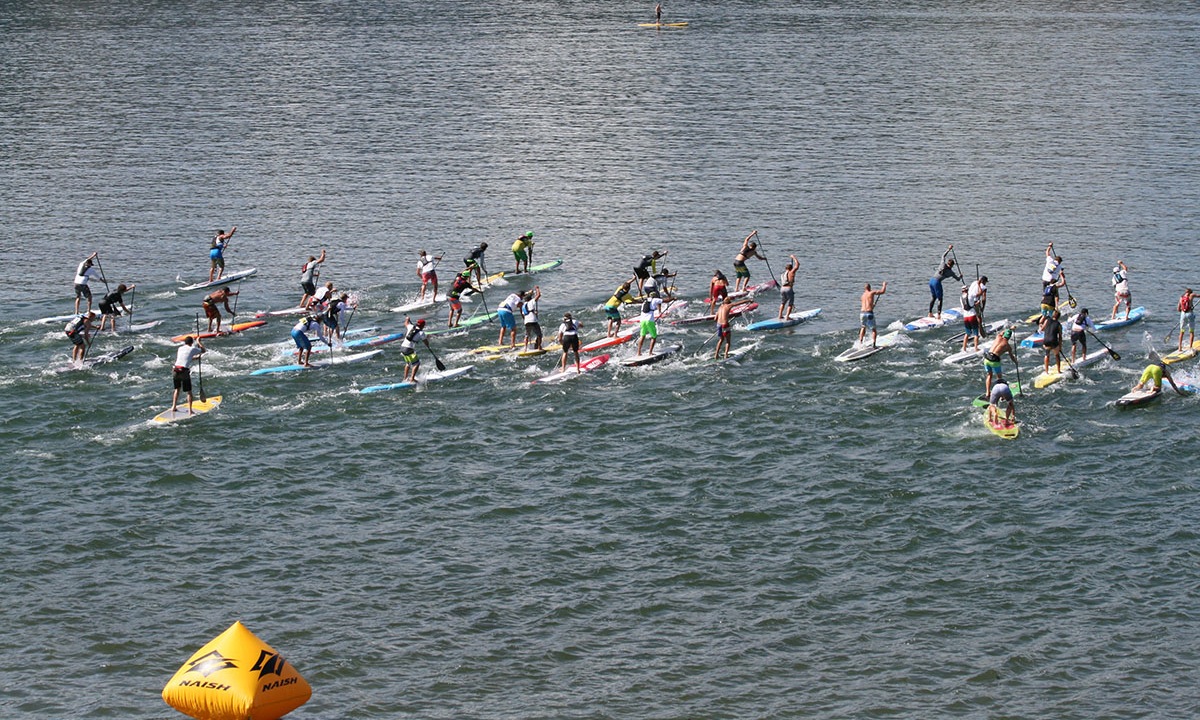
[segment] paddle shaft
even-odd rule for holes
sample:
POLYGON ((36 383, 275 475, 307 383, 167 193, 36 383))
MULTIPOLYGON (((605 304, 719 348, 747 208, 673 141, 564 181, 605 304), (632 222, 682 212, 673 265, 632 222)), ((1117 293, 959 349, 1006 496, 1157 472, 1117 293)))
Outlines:
POLYGON ((133 315, 135 307, 136 293, 136 287, 130 291, 131 297, 129 308, 129 329, 131 333, 133 329, 133 315))
POLYGON ((1106 344, 1094 333, 1089 330, 1088 335, 1092 336, 1098 343, 1108 351, 1113 360, 1120 361, 1120 355, 1114 350, 1106 344))
POLYGON ((446 367, 444 364, 433 350, 431 346, 426 343, 426 347, 429 352, 434 359, 435 365, 439 371, 445 371, 446 367))
POLYGON ((100 270, 102 282, 105 284, 106 289, 106 293, 111 291, 107 282, 106 275, 103 269, 99 259, 98 252, 96 256, 96 260, 97 268, 100 270))
MULTIPOLYGON (((197 368, 199 395, 201 402, 207 402, 207 399, 203 384, 202 363, 202 352, 197 357, 197 368)), ((196 314, 195 323, 196 337, 195 342, 199 343, 199 324, 198 313, 196 314)))

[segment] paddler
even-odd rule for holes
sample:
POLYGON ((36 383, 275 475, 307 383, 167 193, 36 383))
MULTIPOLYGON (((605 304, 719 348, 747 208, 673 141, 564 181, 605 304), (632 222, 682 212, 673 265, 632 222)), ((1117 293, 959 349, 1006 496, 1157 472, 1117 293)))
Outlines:
POLYGON ((95 329, 91 323, 98 314, 93 309, 78 315, 64 326, 64 333, 73 342, 72 361, 77 363, 82 362, 91 343, 91 331, 95 329))
POLYGON ((656 5, 655 10, 656 24, 662 24, 662 6, 661 2, 656 5))
POLYGON ((80 299, 87 299, 87 308, 85 312, 92 310, 92 295, 89 284, 90 280, 98 278, 103 282, 107 282, 95 265, 98 258, 98 252, 95 252, 79 263, 74 281, 75 303, 75 313, 80 314, 80 299))
POLYGON ((299 363, 306 367, 311 367, 311 355, 312 345, 307 333, 311 332, 320 333, 321 326, 317 319, 310 314, 301 318, 293 328, 290 334, 297 347, 296 355, 299 363))
POLYGON ((220 279, 223 275, 225 267, 223 252, 228 246, 231 237, 236 231, 237 227, 233 226, 231 230, 227 233, 222 229, 217 230, 216 236, 211 240, 210 247, 210 271, 209 282, 220 279))
POLYGON ((790 261, 785 267, 780 277, 781 287, 780 291, 781 299, 781 303, 779 311, 778 320, 786 320, 794 311, 794 302, 795 294, 794 289, 795 275, 798 269, 798 260, 795 255, 790 255, 790 261))
POLYGON ((419 319, 414 323, 406 317, 406 332, 400 346, 401 353, 405 364, 405 373, 403 382, 416 382, 416 376, 420 367, 420 359, 417 353, 417 343, 423 342, 427 349, 431 349, 424 329, 426 322, 423 318, 419 319))
POLYGON ((462 311, 461 294, 465 290, 469 289, 477 293, 482 294, 481 290, 470 283, 470 277, 478 266, 474 261, 467 259, 465 269, 458 273, 455 277, 447 297, 449 305, 448 327, 452 328, 456 326, 461 318, 462 311))
POLYGON ((1131 309, 1131 294, 1128 283, 1128 267, 1119 259, 1117 265, 1113 267, 1111 282, 1114 288, 1115 301, 1111 313, 1111 318, 1115 320, 1118 309, 1123 302, 1125 305, 1125 319, 1128 320, 1131 309))
POLYGON ((961 283, 963 279, 961 275, 954 270, 955 262, 951 255, 954 247, 951 243, 943 254, 938 270, 929 282, 929 288, 931 295, 931 299, 929 307, 929 317, 935 317, 935 303, 936 305, 936 317, 940 319, 943 303, 943 281, 949 277, 953 277, 961 283))
POLYGON ((731 319, 732 301, 727 295, 723 300, 716 314, 716 332, 718 339, 714 355, 714 359, 718 359, 722 357, 722 349, 724 349, 724 357, 728 357, 731 341, 731 319))
POLYGON ((666 256, 668 251, 663 251, 655 250, 651 254, 643 256, 641 260, 634 268, 634 275, 640 294, 644 292, 644 282, 655 272, 657 261, 666 256))
POLYGON ((574 352, 577 373, 581 373, 579 347, 580 349, 579 334, 580 324, 572 317, 571 313, 565 313, 556 335, 556 340, 561 344, 562 352, 560 363, 560 370, 565 372, 569 353, 574 352))
POLYGON ((1050 360, 1053 355, 1055 359, 1056 373, 1061 374, 1062 346, 1063 337, 1060 311, 1055 309, 1049 318, 1043 318, 1039 324, 1039 331, 1043 334, 1044 373, 1049 373, 1050 360))
POLYGON ((657 329, 656 320, 660 312, 662 301, 656 293, 652 293, 642 302, 640 320, 640 332, 637 355, 641 356, 643 344, 646 338, 650 338, 649 354, 653 354, 657 338, 657 329))
POLYGON ((1042 283, 1044 287, 1053 283, 1057 283, 1062 275, 1061 267, 1063 262, 1063 258, 1055 253, 1053 248, 1053 244, 1051 241, 1047 246, 1045 252, 1046 259, 1042 276, 1042 283))
POLYGON ((965 284, 961 290, 961 297, 960 302, 963 313, 963 320, 965 332, 962 344, 961 350, 965 352, 969 343, 973 340, 973 349, 978 350, 981 333, 981 324, 979 315, 975 306, 970 300, 969 289, 965 284))
POLYGON ((497 315, 500 325, 500 331, 497 345, 504 345, 505 334, 511 334, 509 346, 515 348, 516 332, 516 325, 515 316, 523 302, 522 294, 514 292, 509 294, 500 304, 497 308, 497 315))
POLYGON ((1132 389, 1135 391, 1145 389, 1148 384, 1152 384, 1155 391, 1160 392, 1162 388, 1162 379, 1167 379, 1173 389, 1180 395, 1188 395, 1176 385, 1171 374, 1167 368, 1166 363, 1159 358, 1156 357, 1144 370, 1138 382, 1132 389))
POLYGON ((735 270, 735 291, 740 291, 749 287, 750 281, 750 273, 746 262, 750 257, 766 260, 765 256, 759 254, 756 244, 750 241, 758 234, 756 229, 743 240, 740 250, 732 263, 735 270))
POLYGON ((609 300, 605 303, 604 310, 608 323, 606 336, 613 337, 619 334, 622 317, 621 319, 620 307, 630 296, 630 292, 633 280, 625 282, 618 286, 609 300))
POLYGON ((192 405, 194 401, 191 380, 190 368, 195 359, 207 351, 199 338, 188 335, 177 349, 177 355, 172 369, 173 389, 171 411, 176 412, 181 390, 186 393, 188 414, 192 414, 192 405))
POLYGON ((860 346, 864 342, 866 331, 870 329, 872 336, 872 347, 875 347, 877 336, 876 322, 874 312, 878 297, 886 293, 887 283, 885 280, 879 290, 873 290, 869 283, 865 284, 865 288, 860 298, 860 331, 857 342, 860 346))
POLYGON ((529 264, 533 251, 533 232, 527 232, 516 239, 511 248, 515 261, 515 273, 522 273, 522 264, 524 264, 524 271, 529 272, 529 264))
POLYGON ((229 297, 238 295, 239 293, 231 290, 227 287, 223 287, 218 290, 206 296, 202 303, 208 323, 208 330, 212 333, 214 319, 216 323, 216 332, 221 333, 222 316, 219 307, 222 303, 232 319, 236 314, 229 304, 229 297))
POLYGON ((1180 313, 1179 328, 1178 350, 1182 353, 1183 347, 1183 337, 1186 330, 1189 334, 1189 348, 1195 343, 1194 337, 1195 315, 1194 309, 1195 303, 1195 295, 1191 288, 1186 288, 1179 301, 1177 307, 1180 313))
POLYGON ((1087 308, 1082 308, 1070 321, 1071 360, 1073 364, 1076 360, 1076 345, 1082 350, 1079 359, 1087 357, 1087 330, 1096 330, 1096 325, 1090 316, 1087 308))
POLYGON ((999 402, 1004 402, 1006 406, 1005 415, 1006 425, 1011 426, 1016 423, 1015 410, 1015 402, 1011 388, 1002 376, 997 376, 990 390, 988 397, 989 402, 988 413, 989 422, 994 425, 998 422, 999 402))
POLYGON ((310 256, 307 262, 302 265, 301 276, 300 282, 303 292, 301 300, 299 303, 300 307, 307 307, 310 300, 316 293, 316 280, 319 275, 319 266, 326 260, 326 250, 322 249, 319 256, 310 256))
POLYGON ((99 308, 101 315, 99 330, 103 331, 106 320, 110 323, 112 329, 115 333, 115 319, 123 313, 130 314, 130 309, 123 303, 123 293, 134 289, 136 285, 127 286, 119 283, 115 291, 106 294, 99 304, 99 308))
POLYGON ((432 284, 432 295, 431 300, 437 300, 438 280, 436 272, 436 266, 442 260, 442 256, 430 257, 425 250, 421 250, 419 256, 417 267, 417 274, 421 282, 421 289, 417 300, 424 300, 426 295, 426 289, 427 285, 432 284))
POLYGON ((671 281, 678 273, 671 273, 665 267, 660 271, 653 275, 646 282, 644 286, 644 292, 648 294, 655 291, 659 296, 665 300, 672 300, 674 299, 670 291, 672 285, 671 281))
POLYGON ((478 282, 482 285, 484 277, 483 270, 484 255, 488 247, 488 243, 481 242, 471 250, 464 259, 464 263, 471 269, 478 282))
POLYGON ((716 269, 710 281, 710 292, 707 312, 712 313, 722 300, 728 296, 728 278, 718 269, 716 269))
POLYGON ((985 395, 990 395, 994 380, 1002 376, 1001 356, 1006 353, 1011 357, 1015 366, 1019 366, 1016 355, 1011 342, 1013 332, 1011 328, 1007 328, 994 339, 989 349, 983 353, 983 361, 985 372, 985 395))
POLYGON ((1042 295, 1039 308, 1042 318, 1046 318, 1050 316, 1058 306, 1059 300, 1058 288, 1065 286, 1065 275, 1060 274, 1057 280, 1049 283, 1043 283, 1042 291, 1042 295))
POLYGON ((533 290, 524 293, 524 301, 521 306, 521 310, 524 321, 524 350, 530 350, 530 338, 534 339, 534 350, 542 350, 543 335, 538 316, 538 305, 541 297, 540 286, 536 286, 533 290))
POLYGON ((968 302, 975 310, 977 315, 977 319, 982 322, 983 313, 986 306, 988 286, 988 279, 986 275, 978 278, 968 286, 968 302))

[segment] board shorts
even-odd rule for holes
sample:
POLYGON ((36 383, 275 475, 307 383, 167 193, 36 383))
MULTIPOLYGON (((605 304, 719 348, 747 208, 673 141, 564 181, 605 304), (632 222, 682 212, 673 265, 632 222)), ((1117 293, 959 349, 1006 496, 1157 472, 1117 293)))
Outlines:
POLYGON ((1070 337, 1071 345, 1081 344, 1086 350, 1086 332, 1082 330, 1080 331, 1072 331, 1070 337))
POLYGON ((420 360, 415 348, 408 350, 402 350, 402 357, 407 366, 419 366, 420 360))
POLYGON ((649 269, 645 268, 638 267, 634 267, 634 273, 637 278, 644 280, 649 278, 650 274, 649 269))
POLYGON ((536 342, 540 344, 543 337, 543 333, 539 322, 537 322, 525 323, 525 335, 528 337, 532 337, 536 338, 536 342))
POLYGON ((999 357, 989 352, 985 352, 984 355, 983 363, 985 371, 990 375, 1002 375, 1002 366, 999 357))
POLYGON ((316 290, 315 283, 311 281, 303 281, 300 283, 304 293, 309 296, 315 296, 316 290))
POLYGON ((721 339, 725 338, 730 337, 731 331, 730 324, 726 323, 727 324, 717 324, 717 336, 721 339))
POLYGON ((606 319, 620 321, 621 317, 619 306, 610 306, 606 305, 604 309, 606 319))
POLYGON ((74 285, 75 296, 77 299, 82 297, 89 300, 92 298, 92 294, 89 285, 85 283, 74 285))
POLYGON ((515 319, 514 315, 511 311, 501 307, 497 312, 497 317, 503 330, 515 330, 515 319))
POLYGON ((116 316, 120 315, 120 312, 115 305, 107 303, 101 302, 98 307, 102 314, 108 316, 116 316))
POLYGON ((435 271, 428 271, 430 272, 420 274, 421 280, 423 285, 429 283, 427 282, 436 281, 437 276, 435 271))
POLYGON ((874 330, 876 327, 875 317, 873 312, 864 312, 860 314, 860 326, 863 328, 874 330))
POLYGON ((189 368, 173 367, 173 372, 172 376, 174 388, 188 393, 192 392, 191 376, 189 368))
POLYGON ((84 332, 81 330, 72 335, 68 335, 72 342, 74 346, 80 346, 84 345, 84 332))
POLYGON ((1055 308, 1055 306, 1043 304, 1040 307, 1040 312, 1042 317, 1051 317, 1055 308))
POLYGON ((207 319, 220 319, 221 315, 219 310, 216 305, 206 302, 202 304, 207 319))
POLYGON ((1061 341, 1056 344, 1051 344, 1048 342, 1043 342, 1043 348, 1044 354, 1048 356, 1055 352, 1060 350, 1061 346, 1061 341))
POLYGON ((998 384, 993 387, 989 397, 989 404, 997 406, 1000 401, 1004 401, 1010 406, 1013 402, 1013 398, 1011 386, 998 384))
POLYGON ((513 251, 514 258, 519 262, 528 262, 528 257, 527 252, 523 249, 513 251))
POLYGON ((795 297, 794 288, 789 286, 781 289, 781 305, 794 305, 794 299, 795 297))
POLYGON ((1186 330, 1190 331, 1194 331, 1195 319, 1195 315, 1194 310, 1190 312, 1180 312, 1180 322, 1179 320, 1180 333, 1182 333, 1186 330))
POLYGON ((562 350, 564 354, 570 351, 578 353, 580 345, 579 340, 579 336, 576 334, 564 334, 561 341, 562 350))
POLYGON ((1147 367, 1142 374, 1139 383, 1143 385, 1149 381, 1153 381, 1155 390, 1160 390, 1162 386, 1163 368, 1156 363, 1147 367))
POLYGON ((302 351, 306 351, 311 350, 311 342, 305 333, 300 330, 292 330, 291 335, 298 349, 302 351))
POLYGON ((460 298, 456 296, 449 297, 449 305, 452 311, 462 311, 462 304, 460 298))
POLYGON ((964 318, 964 326, 967 337, 976 337, 980 336, 980 323, 978 315, 970 318, 964 318))
POLYGON ((640 327, 640 336, 655 339, 657 338, 657 326, 655 320, 642 320, 640 327))
POLYGON ((739 278, 750 279, 750 272, 747 265, 734 263, 735 278, 739 278))
POLYGON ((322 324, 334 330, 338 328, 340 323, 339 319, 336 315, 332 316, 327 315, 322 318, 322 324))
POLYGON ((215 256, 210 256, 210 268, 214 269, 218 268, 223 269, 225 268, 225 263, 223 258, 220 254, 215 256))

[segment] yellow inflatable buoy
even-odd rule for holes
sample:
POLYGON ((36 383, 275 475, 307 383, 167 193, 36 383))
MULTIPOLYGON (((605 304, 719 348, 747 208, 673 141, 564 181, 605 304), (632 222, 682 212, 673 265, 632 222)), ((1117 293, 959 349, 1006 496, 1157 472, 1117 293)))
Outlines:
POLYGON ((175 709, 198 720, 276 720, 307 702, 312 694, 311 687, 279 653, 256 636, 239 621, 201 648, 177 671, 164 688, 162 695, 165 702, 175 709))

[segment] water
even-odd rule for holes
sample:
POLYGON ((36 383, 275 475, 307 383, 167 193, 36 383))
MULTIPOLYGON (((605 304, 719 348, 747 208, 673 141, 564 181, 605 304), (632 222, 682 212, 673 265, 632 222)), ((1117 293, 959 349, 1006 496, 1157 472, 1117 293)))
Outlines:
MULTIPOLYGON (((0 712, 4 717, 168 717, 160 688, 190 653, 239 618, 297 666, 315 691, 297 717, 1188 717, 1197 705, 1195 400, 1170 395, 1152 408, 1121 413, 1111 407, 1170 329, 1177 294, 1196 279, 1199 15, 1189 3, 1085 4, 1051 12, 1036 4, 668 4, 668 18, 691 21, 686 31, 639 30, 647 4, 498 3, 449 7, 415 3, 9 4, 0 15, 0 235, 10 296, 0 339, 0 566, 3 570, 0 712), (684 293, 701 296, 713 267, 728 270, 739 239, 756 227, 776 275, 791 252, 801 259, 797 307, 824 307, 820 320, 767 337, 739 368, 704 365, 710 327, 683 332, 685 359, 648 369, 606 371, 555 387, 529 386, 554 360, 480 363, 471 377, 410 392, 361 397, 355 389, 403 374, 394 346, 380 360, 292 377, 249 378, 248 371, 278 362, 287 322, 209 343, 204 388, 226 398, 217 414, 164 429, 145 423, 169 401, 170 335, 191 330, 201 295, 175 290, 204 276, 207 237, 236 223, 228 267, 261 270, 241 287, 238 312, 294 305, 302 260, 327 246, 325 276, 361 295, 354 325, 397 326, 387 309, 412 297, 417 249, 445 250, 450 268, 476 241, 490 241, 489 266, 504 268, 511 239, 533 229, 540 259, 565 258, 563 269, 539 277, 546 319, 572 309, 595 335, 601 302, 645 251, 662 247, 684 293), (831 362, 854 338, 861 284, 891 281, 878 311, 884 325, 923 314, 928 276, 951 241, 966 272, 990 275, 992 317, 1023 318, 1034 307, 1046 241, 1066 256, 1071 293, 1100 315, 1109 309, 1108 267, 1123 258, 1147 322, 1104 337, 1123 358, 1020 400, 1022 438, 1007 444, 988 434, 966 401, 982 389, 978 370, 942 367, 947 331, 924 332, 858 365, 831 362), (96 249, 111 281, 138 282, 135 318, 165 321, 154 333, 98 341, 98 350, 134 342, 134 354, 92 372, 57 373, 69 352, 57 326, 30 322, 69 311, 73 265, 96 249)), ((495 329, 433 343, 449 366, 473 361, 464 350, 495 340, 495 329)), ((1038 357, 1022 354, 1028 382, 1038 357)))

